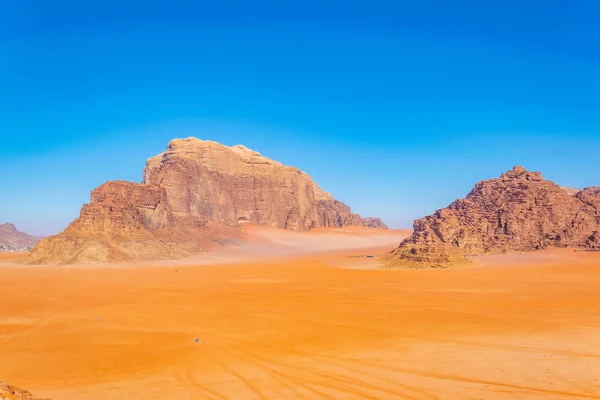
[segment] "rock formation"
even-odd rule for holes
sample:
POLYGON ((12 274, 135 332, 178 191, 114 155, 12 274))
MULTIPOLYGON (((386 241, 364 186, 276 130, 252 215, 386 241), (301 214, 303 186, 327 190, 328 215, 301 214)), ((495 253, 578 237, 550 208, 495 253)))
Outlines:
POLYGON ((583 190, 576 192, 578 193, 574 196, 585 204, 594 208, 596 216, 600 216, 600 187, 590 187, 583 190))
POLYGON ((367 217, 366 218, 362 218, 362 225, 368 227, 375 228, 388 229, 387 225, 379 218, 367 217))
POLYGON ((70 224, 61 234, 41 240, 30 253, 29 262, 35 264, 60 264, 102 262, 120 262, 132 260, 151 260, 174 259, 212 248, 222 239, 238 236, 236 230, 222 224, 207 222, 198 217, 187 217, 175 215, 167 201, 165 188, 157 185, 149 185, 120 181, 104 183, 91 193, 91 203, 83 205, 80 217, 70 224))
POLYGON ((33 396, 29 391, 21 389, 12 385, 4 384, 0 380, 0 400, 50 400, 48 399, 44 399, 38 398, 33 396))
POLYGON ((175 216, 190 216, 236 224, 251 223, 300 231, 318 227, 340 227, 350 225, 362 225, 362 217, 351 212, 349 207, 333 198, 330 194, 322 190, 308 175, 297 168, 283 165, 241 145, 229 147, 210 141, 190 138, 171 140, 166 151, 148 160, 144 173, 144 184, 165 186, 169 203, 175 216))
MULTIPOLYGON (((301 231, 318 227, 336 227, 365 224, 363 219, 322 189, 305 173, 296 168, 285 166, 241 145, 228 147, 215 142, 190 138, 171 140, 166 151, 147 160, 142 184, 119 181, 106 183, 92 192, 90 204, 84 205, 78 218, 62 234, 42 240, 31 252, 29 262, 36 263, 116 262, 144 259, 174 259, 212 248, 227 239, 236 239, 239 234, 237 226, 250 223, 301 231)), ((385 227, 382 222, 369 219, 369 223, 385 227)))
POLYGON ((544 180, 539 172, 530 172, 521 167, 515 167, 499 178, 478 182, 465 199, 460 199, 430 216, 415 221, 413 234, 402 242, 399 247, 391 253, 388 259, 392 265, 415 267, 446 267, 466 262, 465 255, 489 253, 519 252, 550 248, 579 247, 600 248, 600 188, 587 188, 572 195, 551 181, 544 180))
POLYGON ((17 230, 17 228, 12 223, 7 223, 3 224, 0 224, 0 251, 13 251, 17 252, 24 251, 28 251, 41 239, 26 234, 17 230))

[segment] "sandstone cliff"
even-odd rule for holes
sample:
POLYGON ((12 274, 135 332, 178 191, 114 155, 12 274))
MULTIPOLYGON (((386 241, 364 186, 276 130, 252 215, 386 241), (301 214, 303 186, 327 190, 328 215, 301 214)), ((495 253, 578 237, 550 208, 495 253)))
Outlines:
POLYGON ((239 237, 239 225, 251 223, 300 231, 320 227, 339 227, 364 224, 363 219, 322 189, 305 173, 296 168, 285 166, 241 145, 228 147, 215 142, 190 138, 172 140, 164 153, 148 159, 142 184, 119 181, 106 183, 92 192, 90 203, 83 206, 79 217, 61 234, 43 240, 30 252, 29 263, 118 262, 132 260, 175 259, 215 247, 226 239, 239 237))
POLYGON ((413 234, 401 243, 399 247, 391 253, 389 260, 392 265, 445 267, 466 262, 465 255, 488 253, 518 252, 560 247, 599 247, 600 215, 600 188, 589 188, 571 195, 553 182, 542 179, 540 172, 530 172, 521 167, 516 167, 499 178, 478 182, 465 199, 459 199, 446 208, 437 211, 432 215, 415 221, 413 234))
POLYGON ((172 140, 165 152, 149 159, 144 172, 144 183, 165 187, 169 203, 175 216, 190 216, 236 224, 241 223, 251 223, 300 231, 318 227, 338 227, 363 224, 361 217, 351 212, 349 207, 333 198, 330 194, 322 190, 308 175, 297 168, 283 165, 241 145, 230 147, 215 142, 190 138, 172 140))
POLYGON ((186 217, 174 215, 167 201, 165 188, 155 185, 149 185, 120 181, 108 182, 94 190, 91 195, 91 202, 83 206, 79 218, 74 221, 61 234, 41 240, 33 249, 29 257, 29 262, 35 264, 61 264, 103 262, 120 262, 134 260, 159 260, 180 258, 201 251, 213 248, 219 240, 239 235, 235 229, 216 223, 210 224, 197 217, 186 217))
POLYGON ((12 223, 6 223, 4 224, 0 224, 0 251, 29 251, 40 239, 26 234, 17 230, 17 228, 12 223))

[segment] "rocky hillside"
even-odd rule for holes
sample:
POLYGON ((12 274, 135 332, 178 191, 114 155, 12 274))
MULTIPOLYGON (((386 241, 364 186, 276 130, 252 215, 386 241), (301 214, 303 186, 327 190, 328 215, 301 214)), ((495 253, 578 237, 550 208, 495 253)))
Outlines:
POLYGON ((12 223, 7 223, 3 224, 0 224, 0 251, 13 251, 17 252, 24 251, 29 251, 40 239, 26 234, 17 230, 17 228, 12 223))
POLYGON ((33 396, 29 391, 21 389, 12 385, 4 384, 0 381, 0 400, 50 400, 48 399, 44 399, 33 396))
POLYGON ((223 224, 207 222, 201 218, 177 216, 172 211, 167 201, 165 188, 155 185, 147 185, 121 181, 108 182, 94 190, 91 195, 91 202, 82 207, 79 218, 74 221, 61 234, 43 239, 33 249, 29 256, 28 262, 34 264, 61 264, 103 262, 120 262, 136 260, 162 260, 179 258, 215 247, 220 240, 237 237, 237 230, 223 224))
POLYGON ((474 254, 533 251, 539 249, 573 247, 600 248, 600 188, 588 188, 575 193, 567 191, 550 181, 544 180, 539 172, 530 172, 521 167, 515 167, 499 178, 478 182, 466 198, 457 200, 447 207, 430 216, 415 221, 413 234, 401 243, 398 249, 394 250, 389 258, 391 265, 445 267, 466 262, 465 255, 474 254))
POLYGON ((190 138, 171 140, 166 151, 148 160, 144 173, 144 184, 159 185, 166 189, 168 202, 175 216, 192 216, 230 223, 251 223, 300 231, 318 227, 340 227, 350 225, 362 225, 363 221, 359 215, 353 213, 348 206, 336 200, 328 193, 322 190, 308 175, 297 168, 283 165, 241 145, 229 147, 215 142, 190 138))
POLYGON ((172 140, 165 152, 147 160, 142 184, 127 182, 108 182, 93 191, 90 204, 84 205, 78 218, 62 234, 42 240, 33 250, 28 261, 32 263, 116 262, 144 259, 174 259, 212 248, 225 239, 238 237, 238 226, 250 223, 300 231, 320 227, 339 227, 372 223, 353 213, 348 206, 336 200, 328 193, 324 191, 305 173, 294 167, 285 166, 241 145, 228 147, 215 142, 190 138, 172 140))

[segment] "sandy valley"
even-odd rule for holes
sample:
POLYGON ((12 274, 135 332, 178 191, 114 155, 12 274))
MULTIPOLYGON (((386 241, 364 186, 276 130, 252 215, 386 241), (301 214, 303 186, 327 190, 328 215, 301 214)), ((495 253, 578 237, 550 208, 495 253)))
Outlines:
POLYGON ((550 2, 492 1, 8 1, 0 2, 0 130, 2 137, 0 203, 0 400, 600 400, 600 36, 600 1, 550 2))
POLYGON ((600 253, 555 250, 517 255, 476 256, 471 267, 445 270, 361 269, 364 258, 347 258, 392 249, 407 232, 354 228, 295 233, 261 228, 251 236, 261 239, 221 256, 213 254, 210 262, 186 261, 120 265, 116 267, 98 265, 50 267, 13 264, 20 256, 0 260, 0 278, 3 283, 0 293, 0 375, 5 382, 26 388, 37 396, 58 399, 431 399, 600 399, 600 253))

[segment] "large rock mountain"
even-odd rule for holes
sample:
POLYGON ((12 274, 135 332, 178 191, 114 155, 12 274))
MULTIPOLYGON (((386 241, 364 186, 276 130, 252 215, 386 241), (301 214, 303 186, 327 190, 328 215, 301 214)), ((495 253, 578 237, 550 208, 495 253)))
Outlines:
POLYGON ((172 140, 165 152, 147 160, 142 184, 119 181, 106 183, 92 192, 90 203, 83 206, 79 217, 61 234, 42 240, 31 252, 29 262, 38 263, 117 262, 142 259, 174 259, 212 248, 227 239, 239 237, 238 226, 250 223, 300 231, 320 227, 337 227, 372 224, 372 219, 363 219, 322 189, 305 173, 296 168, 285 166, 241 145, 228 147, 215 142, 190 138, 172 140))
POLYGON ((167 201, 165 188, 155 185, 149 185, 120 181, 104 183, 91 193, 91 202, 82 207, 79 218, 72 222, 61 234, 43 239, 33 249, 29 256, 29 262, 33 264, 60 264, 102 262, 120 262, 134 260, 176 259, 197 252, 209 249, 221 239, 236 236, 236 232, 229 227, 217 224, 210 225, 199 218, 183 218, 174 215, 167 201))
POLYGON ((336 200, 328 193, 322 190, 308 175, 297 168, 283 165, 241 145, 230 147, 215 142, 190 138, 171 140, 166 151, 148 160, 144 173, 144 184, 159 185, 166 189, 168 201, 175 216, 189 216, 233 223, 251 223, 300 231, 318 227, 340 227, 350 225, 362 225, 363 221, 359 215, 353 213, 348 206, 336 200))
POLYGON ((0 224, 0 251, 29 251, 40 239, 22 232, 18 231, 14 224, 10 223, 3 224, 0 224))
POLYGON ((422 266, 445 267, 466 261, 464 256, 470 254, 517 252, 563 247, 600 248, 600 188, 593 187, 578 191, 567 191, 550 181, 544 180, 539 172, 530 172, 521 167, 515 167, 498 178, 477 183, 465 199, 460 199, 432 215, 415 221, 413 234, 402 242, 398 248, 392 252, 390 259, 392 264, 418 267, 422 266))

